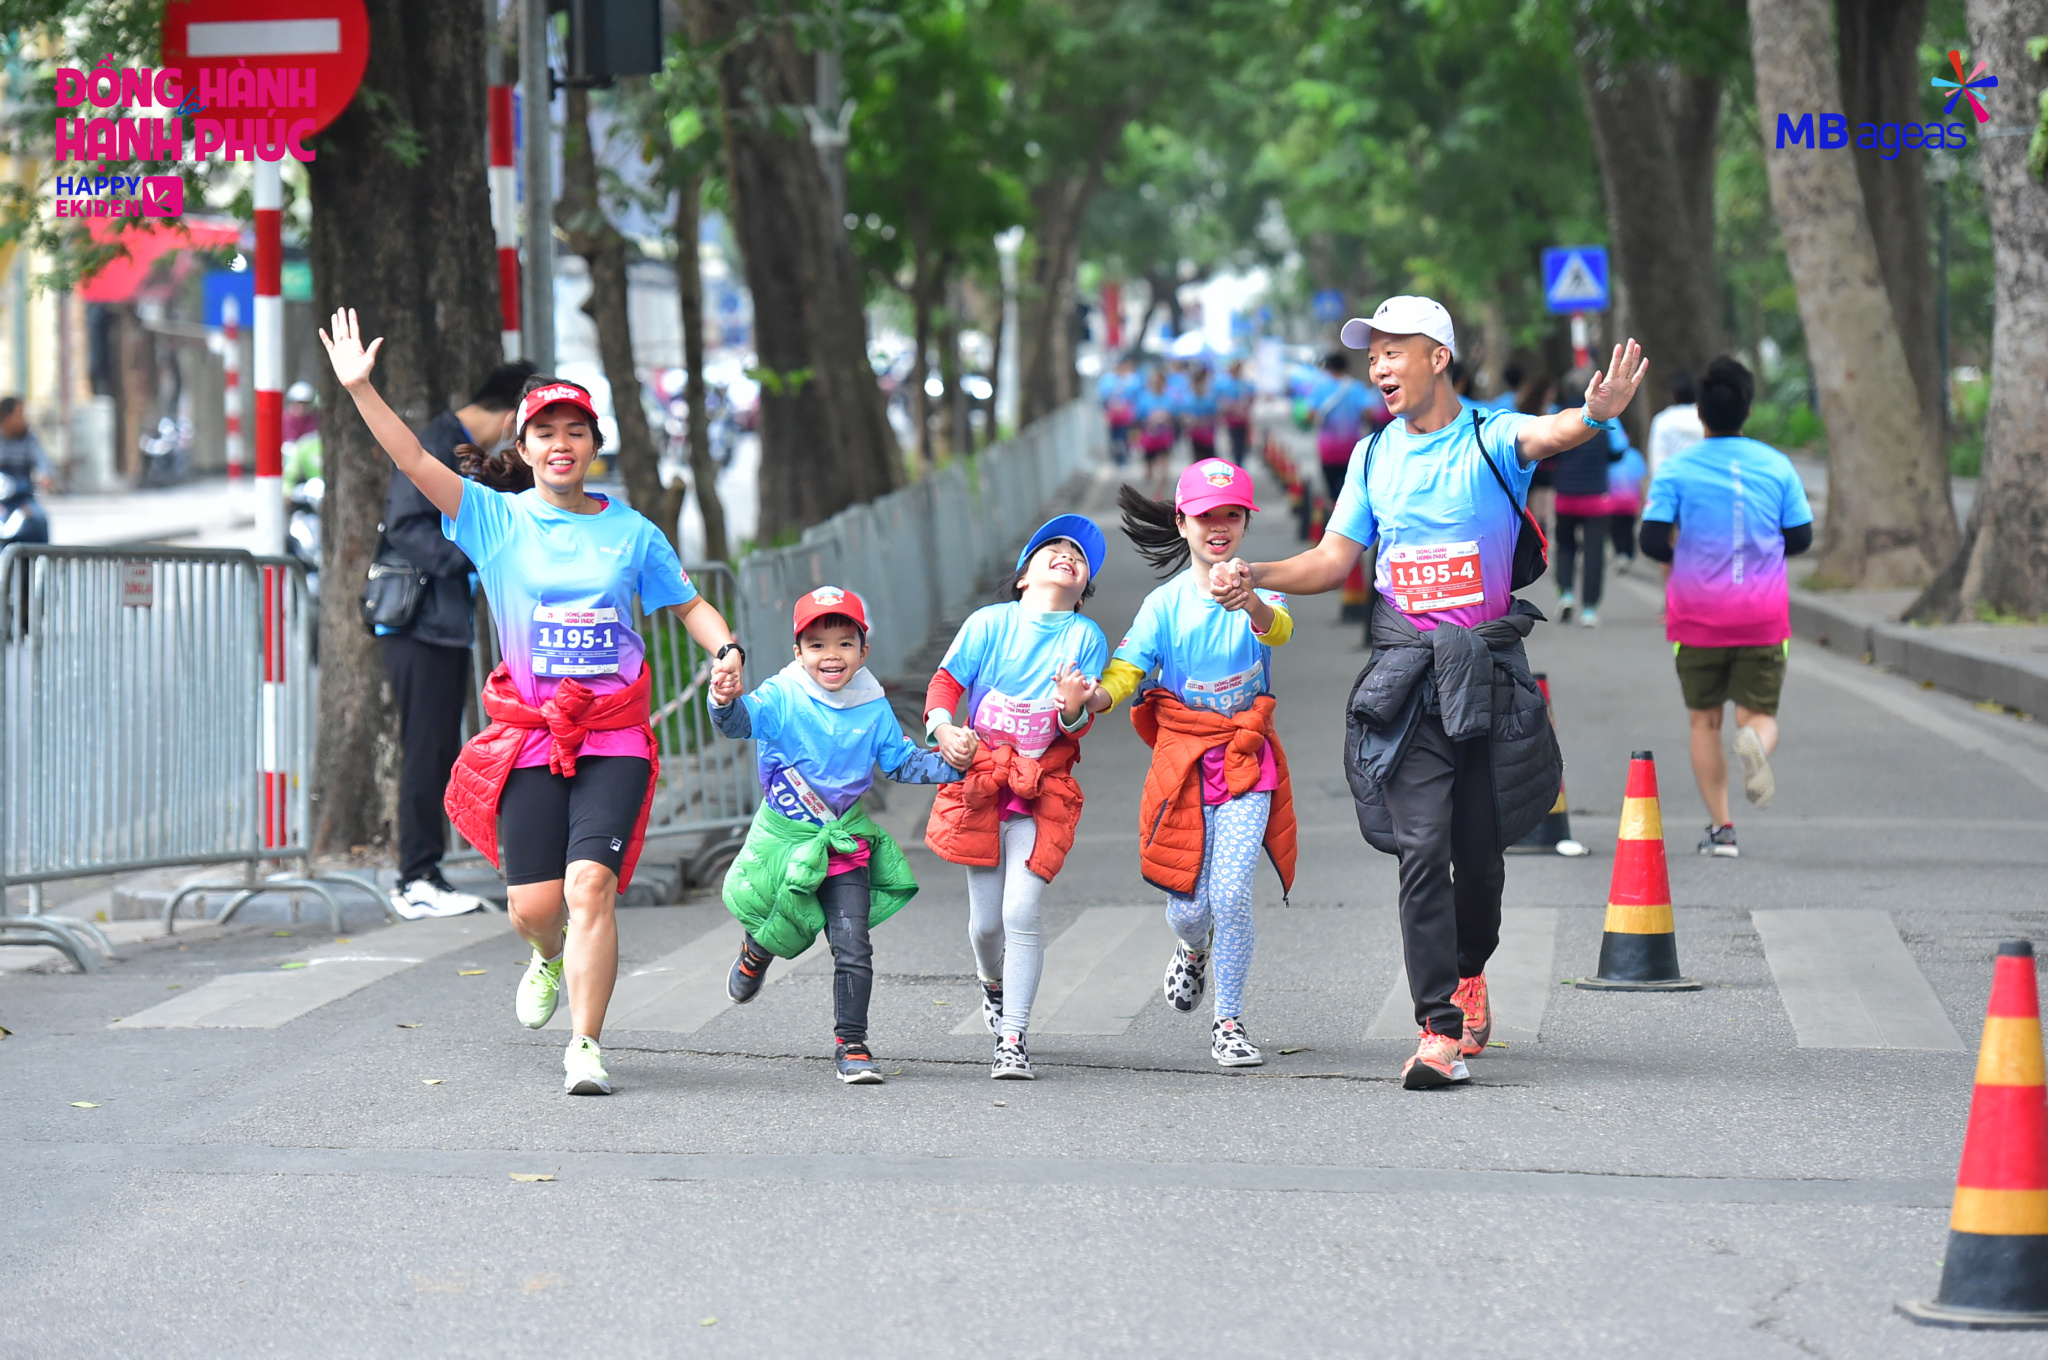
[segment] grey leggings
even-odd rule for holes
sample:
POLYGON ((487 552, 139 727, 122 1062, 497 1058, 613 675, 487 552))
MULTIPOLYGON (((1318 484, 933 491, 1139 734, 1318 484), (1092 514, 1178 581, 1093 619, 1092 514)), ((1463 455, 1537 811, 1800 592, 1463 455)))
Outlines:
POLYGON ((1000 838, 1000 863, 993 867, 968 867, 969 933, 979 975, 984 981, 1004 983, 1002 1030, 1022 1034, 1028 1030, 1030 1011, 1042 972, 1043 948, 1040 932, 1040 901, 1047 882, 1026 867, 1036 841, 1035 819, 1022 815, 1003 822, 1000 838))

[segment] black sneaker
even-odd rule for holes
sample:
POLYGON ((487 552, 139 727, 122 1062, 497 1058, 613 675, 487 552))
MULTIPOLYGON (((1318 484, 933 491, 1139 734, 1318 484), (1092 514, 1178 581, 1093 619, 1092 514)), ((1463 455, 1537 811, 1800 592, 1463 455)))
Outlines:
POLYGON ((878 1070, 864 1041, 837 1040, 836 1064, 838 1077, 844 1084, 883 1084, 884 1078, 878 1070))
POLYGON ((727 984, 728 996, 736 1004, 746 1004, 757 995, 765 979, 765 974, 773 956, 758 950, 749 942, 744 944, 729 972, 727 984))
POLYGON ((1003 985, 1000 979, 993 982, 982 980, 981 985, 983 993, 983 1016, 986 1027, 991 1035, 999 1034, 1003 1010, 1003 985))
POLYGON ((1709 826, 1698 846, 1698 853, 1718 857, 1734 858, 1739 856, 1734 825, 1730 824, 1718 827, 1709 826))
POLYGON ((1184 942, 1178 942, 1163 981, 1163 992, 1168 1003, 1177 1011, 1185 1013, 1192 1011, 1202 995, 1205 987, 1207 951, 1190 949, 1184 942))
POLYGON ((1035 1080, 1024 1036, 1020 1034, 1002 1034, 995 1045, 991 1074, 992 1079, 1035 1080))

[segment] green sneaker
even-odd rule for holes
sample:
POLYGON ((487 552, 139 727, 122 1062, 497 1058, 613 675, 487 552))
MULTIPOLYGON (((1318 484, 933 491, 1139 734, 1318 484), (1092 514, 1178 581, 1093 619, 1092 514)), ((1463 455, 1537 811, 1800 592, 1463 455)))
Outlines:
POLYGON ((544 960, 536 949, 516 992, 515 1013, 521 1023, 532 1029, 539 1029, 545 1026, 555 1013, 562 988, 563 959, 544 960))
POLYGON ((569 1044, 564 1057, 565 1077, 564 1088, 566 1093, 581 1095, 608 1095, 612 1090, 607 1073, 603 1065, 599 1045, 587 1036, 578 1036, 569 1044))

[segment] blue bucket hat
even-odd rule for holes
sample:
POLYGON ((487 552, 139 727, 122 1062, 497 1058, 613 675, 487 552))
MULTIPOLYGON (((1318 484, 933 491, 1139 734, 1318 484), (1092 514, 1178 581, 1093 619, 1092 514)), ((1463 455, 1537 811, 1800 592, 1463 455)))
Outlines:
POLYGON ((1086 517, 1070 513, 1053 517, 1038 528, 1020 553, 1017 562, 1017 570, 1022 571, 1032 555, 1047 542, 1057 539, 1067 539, 1078 545, 1087 559, 1091 580, 1100 575, 1106 556, 1106 540, 1102 530, 1086 517))

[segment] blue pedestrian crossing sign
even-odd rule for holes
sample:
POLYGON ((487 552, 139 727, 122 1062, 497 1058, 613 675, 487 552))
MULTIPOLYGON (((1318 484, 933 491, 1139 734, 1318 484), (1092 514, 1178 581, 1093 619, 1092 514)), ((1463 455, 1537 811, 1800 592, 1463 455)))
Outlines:
POLYGON ((1602 246, 1570 246, 1546 249, 1541 260, 1546 307, 1553 313, 1604 311, 1609 307, 1609 264, 1607 250, 1602 246))

